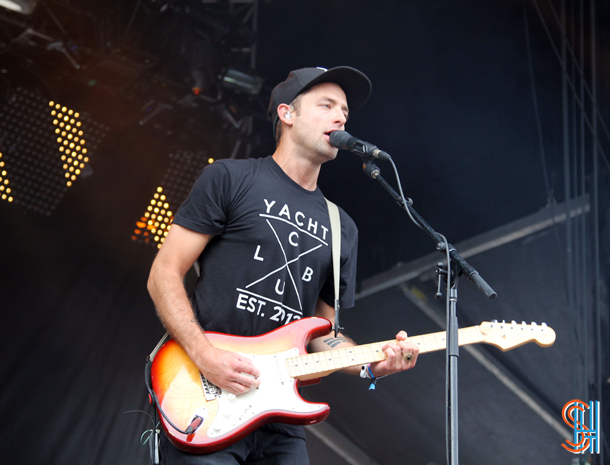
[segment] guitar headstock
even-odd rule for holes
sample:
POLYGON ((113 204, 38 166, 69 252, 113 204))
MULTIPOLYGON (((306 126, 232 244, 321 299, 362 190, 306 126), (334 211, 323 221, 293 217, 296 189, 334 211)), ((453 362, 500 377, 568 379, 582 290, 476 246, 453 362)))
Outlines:
POLYGON ((543 347, 548 347, 554 344, 556 336, 555 331, 544 323, 538 325, 533 322, 530 324, 523 323, 519 324, 513 320, 510 324, 504 321, 500 322, 496 320, 490 322, 483 322, 479 327, 483 342, 494 345, 504 351, 506 351, 530 342, 534 342, 543 347))

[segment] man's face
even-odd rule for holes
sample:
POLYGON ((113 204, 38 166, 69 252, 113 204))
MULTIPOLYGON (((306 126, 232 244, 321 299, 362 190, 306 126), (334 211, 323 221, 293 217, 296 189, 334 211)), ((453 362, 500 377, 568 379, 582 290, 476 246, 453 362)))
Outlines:
POLYGON ((339 85, 332 83, 322 83, 314 87, 301 96, 299 109, 296 113, 292 130, 292 136, 297 146, 297 150, 305 156, 320 163, 335 159, 338 149, 331 145, 329 137, 330 133, 335 130, 343 130, 349 113, 345 94, 339 85))

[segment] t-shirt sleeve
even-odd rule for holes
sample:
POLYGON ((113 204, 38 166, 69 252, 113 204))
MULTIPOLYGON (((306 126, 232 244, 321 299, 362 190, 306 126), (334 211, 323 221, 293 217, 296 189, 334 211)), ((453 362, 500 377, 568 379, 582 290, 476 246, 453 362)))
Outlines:
MULTIPOLYGON (((340 208, 341 218, 341 230, 342 234, 341 241, 340 289, 340 302, 341 308, 349 308, 354 306, 355 298, 357 263, 358 235, 358 231, 356 226, 352 219, 340 208)), ((334 307, 334 277, 332 271, 322 288, 320 296, 324 302, 333 307, 334 307)))
POLYGON ((231 180, 227 169, 222 163, 216 162, 205 167, 200 174, 193 186, 189 195, 176 214, 173 223, 197 232, 213 235, 219 235, 223 233, 226 223, 231 190, 231 180))

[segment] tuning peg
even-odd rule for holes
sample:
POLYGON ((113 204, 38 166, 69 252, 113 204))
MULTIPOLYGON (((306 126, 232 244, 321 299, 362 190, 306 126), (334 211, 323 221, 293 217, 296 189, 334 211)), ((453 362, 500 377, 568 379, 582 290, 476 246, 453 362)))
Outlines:
POLYGON ((547 328, 547 325, 544 321, 543 323, 542 321, 541 326, 543 330, 547 328))
POLYGON ((496 319, 492 320, 492 323, 498 323, 498 321, 499 320, 496 319))
POLYGON ((536 322, 532 322, 531 325, 533 331, 537 326, 536 322))
POLYGON ((517 322, 514 320, 512 320, 511 323, 511 325, 517 325, 517 322))
POLYGON ((527 326, 526 322, 524 321, 522 321, 522 326, 525 326, 523 327, 527 326))

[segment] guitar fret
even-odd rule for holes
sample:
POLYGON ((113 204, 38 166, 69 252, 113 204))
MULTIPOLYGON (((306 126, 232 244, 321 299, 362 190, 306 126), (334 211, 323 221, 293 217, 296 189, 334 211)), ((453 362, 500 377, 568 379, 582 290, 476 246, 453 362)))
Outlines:
POLYGON ((436 333, 432 333, 432 334, 423 335, 422 338, 424 341, 426 348, 426 352, 439 350, 439 346, 440 346, 436 333))
POLYGON ((425 339, 421 336, 416 336, 408 338, 409 341, 414 344, 417 345, 422 353, 427 351, 426 348, 425 339))
POLYGON ((385 359, 385 353, 381 350, 382 344, 378 343, 370 344, 303 355, 287 359, 286 363, 289 376, 294 377, 298 377, 317 373, 321 373, 338 370, 346 367, 355 366, 371 362, 380 361, 385 359))
MULTIPOLYGON (((343 368, 384 360, 386 356, 381 347, 391 341, 386 341, 310 354, 306 354, 286 359, 286 366, 288 374, 293 378, 304 377, 311 379, 317 375, 324 376, 343 368)), ((534 333, 535 325, 519 325, 519 333, 512 325, 505 328, 501 325, 497 328, 491 323, 485 323, 480 326, 458 329, 458 346, 483 342, 495 345, 504 350, 535 340, 541 345, 546 346, 552 345, 555 339, 555 332, 545 327, 534 333), (527 334, 523 331, 526 326, 529 330, 527 334), (542 343, 535 336, 541 337, 542 343)), ((421 353, 446 349, 446 331, 440 331, 433 333, 411 337, 408 341, 418 346, 421 353)))
POLYGON ((436 350, 440 350, 441 349, 446 348, 445 332, 437 332, 432 334, 434 338, 436 345, 436 350))
POLYGON ((459 345, 464 345, 476 343, 482 341, 476 327, 467 328, 459 329, 458 333, 459 335, 458 337, 459 345))

